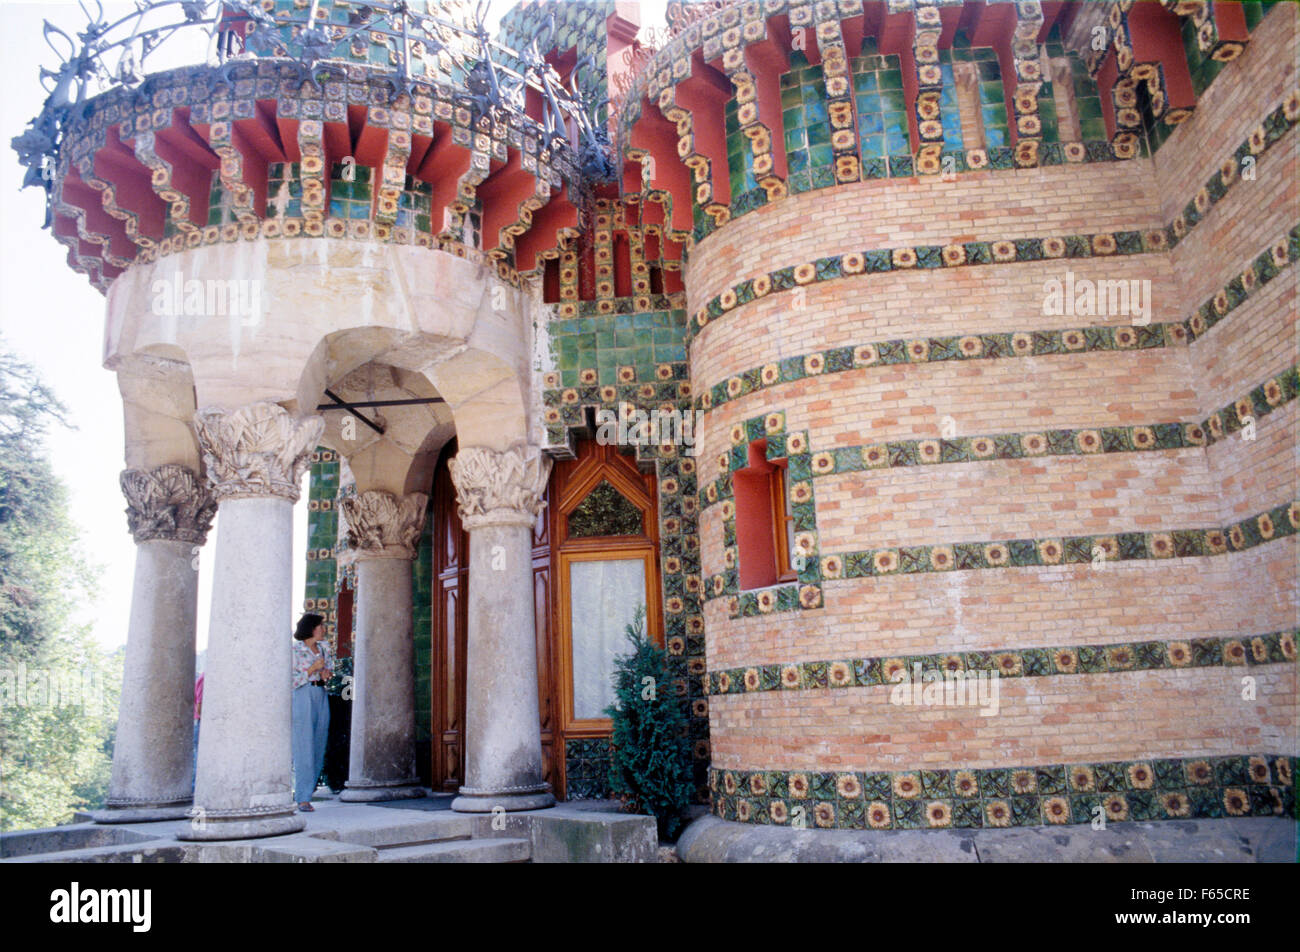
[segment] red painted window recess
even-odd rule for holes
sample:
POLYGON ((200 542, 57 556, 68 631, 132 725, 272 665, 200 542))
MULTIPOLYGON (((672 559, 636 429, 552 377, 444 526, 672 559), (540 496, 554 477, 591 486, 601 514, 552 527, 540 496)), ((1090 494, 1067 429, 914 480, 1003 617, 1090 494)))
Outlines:
POLYGON ((739 583, 741 590, 752 590, 795 579, 796 575, 790 564, 793 547, 793 521, 788 500, 786 459, 766 459, 766 440, 759 440, 749 444, 747 466, 733 473, 733 490, 736 512, 736 540, 738 556, 739 583))

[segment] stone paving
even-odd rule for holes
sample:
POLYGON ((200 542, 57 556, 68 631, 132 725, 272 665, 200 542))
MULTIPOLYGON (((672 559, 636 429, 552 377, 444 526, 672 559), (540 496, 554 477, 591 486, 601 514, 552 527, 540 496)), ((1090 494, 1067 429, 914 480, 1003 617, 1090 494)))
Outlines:
POLYGON ((450 812, 451 795, 380 804, 342 803, 335 798, 318 796, 302 833, 260 839, 202 842, 178 840, 188 820, 112 825, 81 822, 45 830, 21 831, 0 835, 0 863, 45 862, 609 862, 1094 863, 1210 863, 1297 862, 1297 824, 1289 818, 1245 818, 1112 824, 1100 832, 1084 826, 981 830, 858 831, 779 828, 729 822, 707 814, 697 815, 674 846, 654 843, 651 818, 624 815, 612 801, 578 801, 539 811, 495 817, 450 812))
POLYGON ((318 793, 303 832, 265 838, 216 841, 181 840, 178 835, 189 828, 189 820, 118 824, 75 823, 43 830, 19 831, 0 835, 0 863, 47 862, 341 862, 380 863, 445 862, 655 862, 658 858, 653 818, 617 813, 617 804, 605 801, 564 804, 544 810, 495 815, 456 813, 449 809, 452 796, 442 794, 388 803, 346 803, 318 793))

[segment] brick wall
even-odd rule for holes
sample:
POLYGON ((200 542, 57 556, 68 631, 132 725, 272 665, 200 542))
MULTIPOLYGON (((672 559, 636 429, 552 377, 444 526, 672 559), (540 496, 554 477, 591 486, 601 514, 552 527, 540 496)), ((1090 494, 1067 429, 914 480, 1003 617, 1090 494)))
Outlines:
MULTIPOLYGON (((954 769, 1296 752, 1294 637, 1253 650, 1254 699, 1246 700, 1226 640, 1295 630, 1297 614, 1296 537, 1251 541, 1244 551, 1090 564, 1043 565, 823 579, 817 607, 740 616, 725 593, 704 605, 713 768, 726 771, 954 769), (1079 650, 1083 645, 1118 649, 1120 660, 1087 672, 1003 678, 1001 714, 982 718, 971 710, 891 706, 889 686, 720 688, 717 673, 770 667, 822 661, 943 655, 1011 651, 1027 666, 1037 650, 1079 650), (1175 657, 1181 644, 1198 640, 1198 666, 1174 671, 1172 659, 1125 671, 1128 648, 1175 657)), ((1056 279, 1151 281, 1151 325, 1182 325, 1300 220, 1299 133, 1294 128, 1257 158, 1254 180, 1234 182, 1171 250, 856 275, 766 294, 709 320, 690 344, 692 385, 696 395, 767 368, 772 376, 709 409, 700 435, 699 484, 726 487, 737 424, 780 411, 785 433, 806 434, 807 451, 850 453, 880 442, 1201 423, 1296 363, 1294 266, 1288 265, 1195 341, 1172 337, 1156 346, 1103 346, 1090 336, 1068 351, 1026 357, 998 354, 811 370, 792 380, 773 369, 837 347, 970 336, 1126 327, 1132 317, 1044 314, 1045 281, 1056 279)), ((1168 227, 1253 130, 1297 86, 1300 10, 1279 4, 1153 159, 959 175, 954 179, 882 179, 797 195, 741 216, 694 247, 686 276, 688 315, 749 278, 830 255, 918 245, 1139 231, 1168 227)), ((1296 402, 1287 398, 1257 420, 1253 441, 1238 433, 1173 447, 890 466, 812 475, 818 557, 889 547, 1224 528, 1296 499, 1296 402)), ((705 582, 728 571, 728 495, 700 513, 701 572, 705 582)))

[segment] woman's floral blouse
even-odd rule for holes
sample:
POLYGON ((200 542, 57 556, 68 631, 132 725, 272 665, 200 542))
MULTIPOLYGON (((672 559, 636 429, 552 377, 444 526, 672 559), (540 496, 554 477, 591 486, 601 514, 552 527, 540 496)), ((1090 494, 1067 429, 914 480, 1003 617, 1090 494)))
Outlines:
POLYGON ((328 681, 332 674, 333 660, 331 656, 328 643, 321 641, 316 644, 321 653, 318 655, 309 648, 304 641, 294 640, 293 645, 292 687, 295 689, 308 684, 313 680, 328 681), (308 676, 308 670, 317 660, 323 658, 326 666, 324 672, 313 676, 308 676))

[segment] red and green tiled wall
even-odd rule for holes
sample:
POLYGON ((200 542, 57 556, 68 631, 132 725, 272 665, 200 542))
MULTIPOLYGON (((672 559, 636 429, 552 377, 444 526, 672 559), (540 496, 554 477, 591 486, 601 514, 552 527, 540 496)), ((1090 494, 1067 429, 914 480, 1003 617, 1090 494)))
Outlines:
MULTIPOLYGON (((1197 39, 1199 28, 1194 15, 1181 18, 1181 32, 1184 49, 1195 95, 1199 98, 1222 69, 1227 60, 1221 58, 1222 50, 1211 52, 1202 51, 1197 39)), ((1142 121, 1138 155, 1153 155, 1173 133, 1175 126, 1164 120, 1156 118, 1151 107, 1150 96, 1146 83, 1138 83, 1136 88, 1138 105, 1142 121)), ((1252 32, 1274 3, 1269 0, 1249 0, 1241 3, 1248 31, 1252 32)), ((1230 44, 1235 48, 1231 55, 1235 57, 1240 51, 1240 44, 1230 44)), ((1212 20, 1208 26, 1213 30, 1212 20)))
POLYGON ((1109 822, 1260 816, 1295 815, 1295 757, 1263 753, 1257 755, 1029 766, 1009 768, 881 772, 748 771, 711 769, 709 778, 713 813, 725 819, 766 825, 850 829, 905 829, 1015 827, 1094 822, 1101 816, 1109 822))
MULTIPOLYGON (((907 104, 903 90, 902 73, 897 56, 876 55, 874 38, 869 38, 863 45, 863 55, 851 61, 863 172, 864 178, 883 178, 888 174, 888 160, 893 156, 911 158, 907 104)), ((791 125, 787 121, 787 154, 791 148, 791 125)), ((790 185, 792 191, 799 190, 794 184, 795 180, 791 174, 790 185)))
POLYGON ((600 103, 607 97, 607 19, 616 12, 615 0, 566 0, 560 3, 524 2, 511 6, 501 19, 498 30, 498 39, 507 49, 519 51, 527 50, 533 42, 539 39, 550 17, 554 16, 554 31, 547 46, 539 51, 544 55, 552 50, 562 53, 575 48, 577 63, 588 59, 589 65, 577 73, 580 88, 589 102, 600 103))
MULTIPOLYGON (((592 301, 581 302, 578 317, 550 321, 548 328, 556 372, 545 384, 548 406, 567 406, 576 402, 565 390, 587 387, 616 387, 686 381, 685 312, 672 307, 668 298, 659 297, 654 300, 662 309, 639 313, 630 312, 631 298, 615 299, 616 313, 598 314, 592 301)), ((647 400, 660 397, 635 387, 629 398, 647 400)), ((677 394, 669 394, 666 399, 676 399, 677 394)))
MULTIPOLYGON (((966 34, 958 30, 950 47, 939 51, 942 76, 941 111, 946 159, 937 171, 960 173, 980 169, 1009 170, 1018 166, 1009 138, 1010 117, 999 62, 993 49, 972 47, 966 34), (952 65, 965 61, 974 62, 979 70, 979 102, 985 143, 963 142, 952 65)), ((918 169, 908 131, 906 102, 898 56, 879 54, 876 37, 867 36, 851 56, 862 178, 909 177, 928 170, 918 169)), ((802 51, 792 50, 789 71, 781 76, 782 127, 771 131, 783 137, 788 163, 787 189, 792 193, 833 186, 835 178, 826 113, 827 101, 822 66, 810 64, 802 51)), ((1050 75, 1042 80, 1035 109, 1041 122, 1041 141, 1035 164, 1042 166, 1116 160, 1103 120, 1099 91, 1086 63, 1063 46, 1058 24, 1045 41, 1049 57, 1069 59, 1071 89, 1080 126, 1080 141, 1065 142, 1050 75)), ((768 203, 767 193, 758 186, 752 173, 753 149, 740 131, 734 98, 725 109, 730 192, 730 221, 768 203)), ((1136 152, 1140 157, 1152 155, 1173 131, 1174 126, 1153 117, 1143 84, 1136 104, 1145 111, 1136 152)), ((1198 51, 1192 18, 1184 18, 1184 42, 1199 97, 1222 65, 1198 51)), ((718 228, 717 221, 694 203, 694 239, 701 240, 718 228)), ((1274 3, 1246 2, 1247 27, 1252 31, 1274 3)), ((771 15, 771 10, 753 14, 755 18, 771 15)))
MULTIPOLYGON (((261 0, 261 8, 281 22, 274 29, 283 43, 291 41, 306 20, 309 6, 316 10, 317 22, 338 31, 350 32, 357 22, 358 8, 364 11, 365 7, 354 0, 320 0, 315 6, 298 0, 273 0, 268 11, 266 0, 261 0)), ((376 33, 367 34, 363 31, 354 36, 350 43, 337 42, 327 58, 390 68, 397 62, 395 43, 401 41, 376 33)), ((412 76, 446 77, 455 74, 454 61, 446 51, 414 42, 408 52, 413 59, 408 68, 412 76)), ((442 16, 447 16, 446 4, 420 0, 407 0, 414 13, 426 13, 432 8, 442 16)))
POLYGON ((311 455, 309 476, 307 531, 308 535, 304 601, 303 609, 324 615, 327 619, 327 633, 331 638, 337 634, 337 621, 335 617, 337 572, 335 553, 339 516, 337 504, 340 465, 336 452, 318 446, 311 455))
MULTIPOLYGON (((1199 97, 1224 67, 1226 62, 1202 51, 1197 39, 1198 27, 1193 17, 1182 18, 1181 27, 1184 48, 1195 94, 1199 97)), ((1240 4, 1243 9, 1247 29, 1252 32, 1263 17, 1275 3, 1270 0, 1246 0, 1240 4)))
MULTIPOLYGON (((1049 237, 871 249, 834 255, 780 268, 742 282, 718 294, 692 315, 688 327, 691 338, 706 324, 759 297, 813 283, 894 270, 967 267, 988 264, 1166 252, 1182 241, 1241 180, 1238 172, 1247 156, 1258 157, 1273 148, 1300 119, 1300 91, 1291 91, 1236 148, 1231 158, 1213 173, 1167 226, 1146 231, 1129 230, 1102 234, 1049 237)), ((1296 234, 1295 228, 1246 267, 1254 273, 1237 278, 1208 304, 1220 315, 1254 290, 1256 279, 1269 277, 1295 260, 1296 234)))
MULTIPOLYGON (((788 186, 791 193, 827 187, 835 183, 834 165, 827 108, 827 96, 822 65, 810 66, 803 52, 795 51, 790 56, 791 70, 780 77, 785 140, 789 174, 788 186)), ((733 217, 744 211, 733 208, 733 217)))
POLYGON ((433 519, 431 498, 412 571, 414 660, 415 664, 415 705, 416 761, 417 773, 424 783, 431 783, 432 773, 432 655, 433 557, 433 519))
MULTIPOLYGON (((942 78, 942 86, 939 103, 944 145, 948 150, 961 151, 969 147, 976 147, 977 143, 964 143, 962 132, 960 111, 956 95, 956 87, 952 64, 957 51, 949 49, 940 51, 940 71, 942 78)), ((995 58, 979 60, 980 74, 980 100, 982 114, 986 98, 984 90, 985 77, 990 75, 997 76, 997 63, 995 58)), ((1002 84, 999 77, 987 81, 990 87, 996 87, 1000 92, 1002 84)), ((988 145, 999 145, 1004 143, 991 141, 997 138, 995 127, 988 145)), ((1005 139, 1005 105, 1002 114, 1002 132, 1005 139)), ((998 102, 990 94, 987 101, 991 104, 998 102)))
MULTIPOLYGON (((548 326, 554 369, 544 373, 543 394, 549 446, 568 446, 572 431, 586 428, 590 412, 600 409, 616 411, 621 403, 648 411, 669 405, 687 413, 693 408, 684 347, 685 312, 678 308, 642 313, 588 313, 577 318, 551 320, 548 326)), ((665 642, 674 689, 689 708, 689 732, 698 798, 705 799, 709 758, 707 698, 701 683, 706 670, 699 570, 698 501, 695 459, 678 446, 644 447, 635 450, 642 465, 654 465, 658 493, 660 558, 665 642)), ((569 739, 565 752, 569 799, 604 797, 607 793, 608 741, 599 739, 569 739)), ((627 311, 632 299, 616 299, 615 311, 627 311)))

